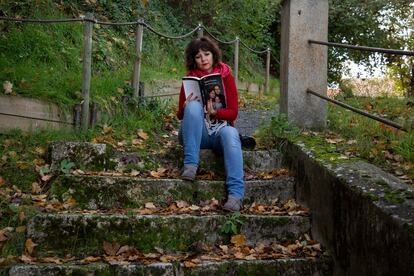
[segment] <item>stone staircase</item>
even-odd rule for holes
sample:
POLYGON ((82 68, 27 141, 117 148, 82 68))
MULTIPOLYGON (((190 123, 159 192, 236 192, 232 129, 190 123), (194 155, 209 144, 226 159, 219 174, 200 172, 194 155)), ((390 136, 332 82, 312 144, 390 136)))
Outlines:
MULTIPOLYGON (((53 181, 49 197, 50 205, 65 205, 60 211, 50 210, 45 205, 44 212, 31 218, 27 226, 27 237, 35 246, 27 264, 14 265, 8 269, 7 275, 240 275, 330 275, 332 265, 329 256, 319 249, 319 245, 311 237, 311 216, 308 209, 295 205, 293 200, 295 193, 294 177, 285 174, 268 179, 246 180, 245 185, 246 189, 245 208, 240 214, 229 214, 222 211, 220 206, 226 198, 225 182, 217 180, 200 180, 188 182, 177 179, 154 179, 126 176, 95 174, 67 175, 60 175, 53 181), (235 231, 223 231, 226 224, 235 231)), ((80 163, 86 168, 100 164, 105 167, 116 154, 99 144, 56 143, 51 146, 52 166, 56 168, 62 158, 70 158, 80 163)), ((270 171, 281 166, 281 154, 276 151, 244 152, 246 171, 253 172, 270 171)), ((202 156, 202 164, 212 164, 212 155, 206 151, 202 156)))

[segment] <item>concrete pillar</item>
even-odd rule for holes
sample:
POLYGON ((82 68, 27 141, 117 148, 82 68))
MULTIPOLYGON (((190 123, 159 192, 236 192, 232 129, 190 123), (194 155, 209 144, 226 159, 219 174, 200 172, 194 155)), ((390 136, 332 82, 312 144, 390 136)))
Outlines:
POLYGON ((281 89, 280 110, 287 115, 289 122, 302 127, 321 128, 326 127, 327 103, 318 97, 305 93, 308 88, 323 95, 327 95, 327 46, 313 45, 308 43, 309 39, 327 41, 328 37, 328 0, 284 0, 282 4, 281 60, 281 89))

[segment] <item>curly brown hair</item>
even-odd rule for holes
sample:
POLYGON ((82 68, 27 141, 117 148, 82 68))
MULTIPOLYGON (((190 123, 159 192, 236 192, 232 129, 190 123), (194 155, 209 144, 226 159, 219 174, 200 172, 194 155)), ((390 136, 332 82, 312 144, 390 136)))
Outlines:
POLYGON ((221 51, 218 46, 218 45, 208 38, 204 36, 203 37, 195 39, 188 44, 185 50, 185 65, 188 71, 194 70, 198 68, 195 61, 195 57, 198 53, 200 49, 204 51, 210 51, 213 55, 213 67, 215 67, 221 60, 221 51))

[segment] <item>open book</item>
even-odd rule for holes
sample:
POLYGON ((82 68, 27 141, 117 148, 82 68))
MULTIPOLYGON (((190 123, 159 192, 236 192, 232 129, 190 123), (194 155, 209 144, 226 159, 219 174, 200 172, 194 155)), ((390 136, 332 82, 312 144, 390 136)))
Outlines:
POLYGON ((209 102, 213 102, 213 106, 217 109, 226 107, 225 96, 221 75, 222 74, 216 73, 218 74, 210 74, 205 76, 201 78, 196 77, 188 76, 182 78, 183 82, 184 90, 186 97, 187 98, 192 92, 203 104, 205 107, 209 102))
POLYGON ((184 90, 186 99, 192 92, 193 96, 197 96, 199 101, 203 104, 205 114, 206 114, 205 118, 206 124, 209 134, 213 132, 217 131, 228 123, 209 117, 207 112, 208 108, 213 108, 217 110, 222 108, 226 108, 226 103, 225 92, 222 80, 221 74, 217 73, 218 74, 211 74, 204 76, 200 78, 196 77, 188 76, 182 78, 184 90))

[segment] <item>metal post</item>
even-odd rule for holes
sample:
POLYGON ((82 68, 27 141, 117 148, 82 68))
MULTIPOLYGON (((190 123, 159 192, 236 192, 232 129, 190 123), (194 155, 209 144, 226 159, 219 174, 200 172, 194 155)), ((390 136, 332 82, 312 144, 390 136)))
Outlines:
POLYGON ((139 92, 140 72, 142 56, 142 51, 143 31, 143 25, 141 19, 138 23, 136 28, 135 51, 136 59, 135 57, 133 76, 133 80, 132 80, 134 92, 134 97, 137 98, 139 97, 139 92))
POLYGON ((93 21, 85 21, 84 34, 84 42, 83 65, 83 71, 82 94, 83 98, 82 111, 82 128, 87 130, 89 123, 89 110, 90 94, 91 72, 91 66, 92 46, 93 22, 94 18, 92 13, 88 13, 85 18, 93 21))
POLYGON ((267 48, 266 66, 265 79, 265 86, 264 93, 269 92, 269 87, 270 71, 270 56, 271 52, 270 48, 267 48))
POLYGON ((234 52, 234 76, 236 85, 238 85, 238 78, 239 60, 239 45, 240 41, 239 37, 236 37, 234 52))
POLYGON ((197 32, 198 38, 199 38, 203 37, 204 33, 203 32, 203 27, 202 23, 199 23, 197 32))

